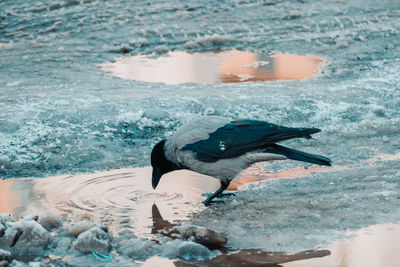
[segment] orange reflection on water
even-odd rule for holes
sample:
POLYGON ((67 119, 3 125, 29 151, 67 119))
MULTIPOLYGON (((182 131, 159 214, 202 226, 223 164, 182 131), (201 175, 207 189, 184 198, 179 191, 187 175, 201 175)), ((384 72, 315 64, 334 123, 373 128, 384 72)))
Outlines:
POLYGON ((247 51, 231 50, 232 51, 214 52, 204 52, 190 53, 179 51, 175 52, 171 52, 166 55, 158 57, 150 57, 143 55, 122 57, 111 63, 105 63, 100 65, 104 71, 110 72, 115 76, 125 79, 149 82, 159 82, 167 84, 196 83, 210 84, 223 83, 231 83, 265 81, 288 80, 297 80, 310 78, 316 75, 320 74, 320 68, 324 60, 314 56, 303 56, 284 53, 269 54, 257 53, 247 51))

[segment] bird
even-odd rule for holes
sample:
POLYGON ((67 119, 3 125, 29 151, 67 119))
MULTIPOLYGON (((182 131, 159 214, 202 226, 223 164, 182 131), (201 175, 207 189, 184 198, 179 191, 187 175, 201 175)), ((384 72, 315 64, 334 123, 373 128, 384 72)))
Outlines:
POLYGON ((331 166, 331 160, 323 156, 300 151, 277 144, 279 142, 295 138, 305 138, 310 139, 312 134, 322 131, 316 128, 298 128, 281 126, 261 120, 243 119, 233 120, 228 118, 216 116, 205 116, 182 125, 178 130, 167 139, 163 139, 154 146, 151 153, 152 177, 152 186, 155 190, 163 175, 173 171, 185 169, 217 178, 220 182, 220 188, 203 202, 207 207, 211 204, 214 198, 222 196, 224 190, 228 188, 231 181, 243 170, 257 162, 289 159, 327 166, 331 166))

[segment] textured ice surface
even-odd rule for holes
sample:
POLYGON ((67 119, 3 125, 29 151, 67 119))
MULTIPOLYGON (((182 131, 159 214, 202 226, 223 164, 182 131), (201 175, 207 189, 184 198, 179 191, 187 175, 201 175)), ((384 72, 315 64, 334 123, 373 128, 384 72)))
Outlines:
MULTIPOLYGON (((0 61, 0 176, 5 178, 35 176, 148 165, 151 146, 165 136, 169 135, 180 125, 198 115, 211 114, 235 118, 246 117, 292 126, 317 127, 323 129, 314 139, 285 142, 289 146, 330 157, 334 164, 344 169, 311 174, 307 177, 267 182, 259 188, 240 192, 224 204, 212 207, 193 218, 193 224, 212 225, 213 230, 224 233, 232 247, 259 247, 272 250, 307 249, 327 241, 343 231, 381 222, 395 222, 400 220, 399 207, 400 93, 400 35, 400 3, 396 1, 255 1, 191 3, 184 1, 165 2, 161 1, 144 2, 87 0, 79 1, 57 1, 45 0, 33 4, 22 0, 0 2, 0 44, 0 61), (175 50, 227 50, 232 48, 253 51, 277 51, 303 55, 310 54, 329 59, 323 76, 303 81, 212 85, 185 84, 181 85, 165 85, 122 80, 103 73, 97 64, 109 61, 123 53, 140 54, 164 53, 175 50)), ((278 170, 304 166, 296 161, 264 166, 266 170, 278 170)), ((72 263, 80 260, 71 256, 72 263)))

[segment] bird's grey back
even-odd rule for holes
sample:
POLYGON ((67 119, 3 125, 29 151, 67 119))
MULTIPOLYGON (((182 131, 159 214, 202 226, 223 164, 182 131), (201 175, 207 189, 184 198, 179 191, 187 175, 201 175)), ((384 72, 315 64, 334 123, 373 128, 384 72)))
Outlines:
POLYGON ((176 159, 176 152, 183 147, 188 144, 194 143, 208 138, 210 133, 214 132, 219 128, 223 126, 231 121, 231 119, 221 117, 213 116, 203 117, 185 124, 178 129, 172 136, 167 139, 165 146, 165 154, 168 159, 176 159))

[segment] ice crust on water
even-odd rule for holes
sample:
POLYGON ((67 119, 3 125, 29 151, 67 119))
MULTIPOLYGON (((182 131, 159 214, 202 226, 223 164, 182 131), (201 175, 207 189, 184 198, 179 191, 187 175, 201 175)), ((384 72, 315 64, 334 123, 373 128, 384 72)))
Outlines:
POLYGON ((266 182, 259 186, 253 186, 247 190, 238 192, 235 197, 193 216, 192 223, 205 226, 212 222, 214 230, 223 233, 228 239, 227 245, 236 248, 260 248, 277 251, 288 250, 295 251, 325 245, 338 238, 343 238, 346 232, 370 225, 384 223, 389 221, 398 222, 400 218, 400 213, 396 212, 399 198, 400 178, 400 172, 393 170, 400 163, 400 159, 390 161, 386 161, 384 165, 378 162, 379 167, 371 172, 367 167, 326 172, 315 175, 308 175, 304 178, 282 179, 266 182))
MULTIPOLYGON (((288 125, 310 125, 323 129, 318 138, 329 147, 325 139, 330 134, 338 138, 333 141, 353 148, 348 155, 357 155, 358 140, 346 140, 360 134, 373 136, 389 132, 394 140, 398 134, 399 100, 398 79, 399 11, 397 2, 349 1, 341 5, 315 1, 301 2, 273 2, 266 4, 261 1, 246 1, 238 3, 222 3, 218 1, 193 5, 174 0, 173 8, 157 1, 149 5, 127 4, 119 1, 112 4, 99 1, 53 2, 49 0, 42 1, 39 7, 33 8, 22 0, 0 3, 0 7, 4 12, 0 19, 0 27, 5 31, 0 37, 0 42, 5 43, 12 40, 12 44, 0 47, 0 54, 5 64, 1 64, 0 123, 0 177, 35 176, 147 165, 149 149, 156 141, 175 130, 180 124, 199 114, 207 114, 213 108, 214 114, 235 118, 250 117, 288 125), (279 51, 302 54, 314 54, 329 59, 324 71, 326 76, 305 81, 262 83, 239 85, 185 85, 169 86, 121 80, 104 75, 96 64, 116 58, 115 52, 129 51, 133 55, 187 49, 201 50, 228 49, 233 48, 254 51, 279 51), (118 51, 110 52, 112 46, 119 47, 118 51), (146 23, 151 13, 152 23, 146 23), (129 118, 124 114, 139 114, 129 118)), ((323 153, 330 150, 317 144, 323 153)))

